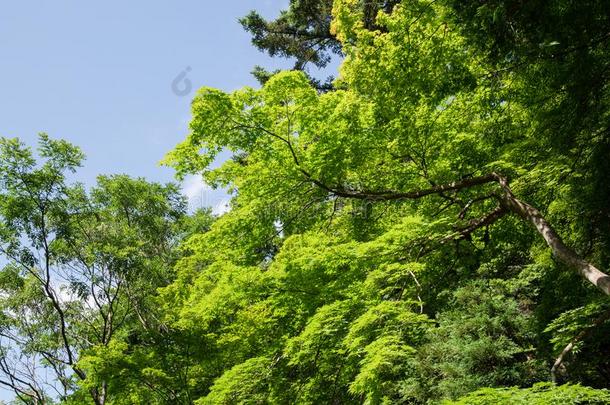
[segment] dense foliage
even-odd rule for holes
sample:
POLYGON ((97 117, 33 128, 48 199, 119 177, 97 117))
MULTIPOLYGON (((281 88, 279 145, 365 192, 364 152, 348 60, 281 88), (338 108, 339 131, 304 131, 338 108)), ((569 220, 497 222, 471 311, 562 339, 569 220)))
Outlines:
POLYGON ((231 211, 215 219, 206 211, 187 216, 174 185, 163 186, 121 176, 102 177, 92 191, 68 184, 63 174, 81 164, 81 151, 63 142, 41 137, 41 166, 37 166, 30 150, 12 139, 2 141, 0 207, 2 252, 9 261, 0 278, 3 384, 14 387, 24 401, 112 404, 254 404, 525 403, 608 403, 610 382, 610 278, 602 272, 610 267, 610 86, 610 10, 604 1, 406 1, 370 3, 354 0, 296 1, 274 22, 263 21, 255 12, 241 21, 254 35, 255 45, 273 55, 297 57, 297 70, 265 76, 263 86, 227 93, 211 88, 201 88, 192 102, 191 134, 163 160, 181 176, 198 173, 210 185, 227 189, 232 194, 231 211), (324 88, 301 70, 307 62, 324 67, 330 51, 345 56, 334 85, 324 88), (10 378, 24 370, 14 359, 40 364, 25 382, 10 378), (54 383, 38 383, 41 369, 55 371, 54 383), (232 154, 220 167, 214 164, 221 151, 232 154), (329 40, 312 46, 312 37, 329 40), (60 299, 61 287, 70 293, 60 299))

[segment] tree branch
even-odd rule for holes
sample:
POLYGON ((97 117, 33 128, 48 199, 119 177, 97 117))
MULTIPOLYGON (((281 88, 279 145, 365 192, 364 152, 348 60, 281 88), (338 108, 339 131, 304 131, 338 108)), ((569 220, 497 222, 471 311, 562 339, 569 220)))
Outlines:
POLYGON ((500 197, 500 201, 506 208, 532 224, 540 234, 551 249, 554 255, 563 263, 577 270, 577 272, 605 294, 610 296, 610 277, 582 258, 573 250, 565 245, 563 241, 554 229, 537 209, 515 197, 508 184, 508 180, 502 176, 494 173, 496 180, 502 188, 504 193, 500 197))
POLYGON ((494 172, 487 174, 439 185, 424 189, 405 192, 389 191, 347 190, 343 188, 329 186, 310 176, 308 172, 301 168, 301 172, 315 184, 334 195, 347 198, 364 199, 375 201, 385 201, 407 199, 417 199, 427 196, 442 193, 448 191, 458 191, 494 182, 500 185, 502 193, 495 195, 502 206, 483 219, 462 230, 464 236, 476 229, 494 222, 508 211, 513 213, 532 224, 551 249, 554 255, 563 263, 575 269, 582 276, 605 294, 610 296, 610 277, 582 258, 574 251, 566 245, 554 229, 537 209, 515 197, 509 185, 506 177, 494 172))
POLYGON ((562 364, 565 358, 573 349, 575 344, 587 337, 594 329, 596 327, 600 325, 609 319, 610 319, 610 309, 601 314, 593 323, 590 327, 584 329, 575 336, 562 351, 555 361, 551 369, 551 378, 553 383, 557 383, 557 373, 558 369, 562 364))
POLYGON ((445 184, 435 185, 429 188, 404 192, 389 190, 353 190, 338 186, 331 186, 315 178, 302 166, 290 141, 259 125, 256 128, 286 144, 298 169, 310 182, 324 190, 338 197, 375 201, 392 201, 406 199, 417 199, 432 195, 440 195, 448 191, 458 191, 490 183, 497 183, 501 188, 501 193, 493 195, 499 200, 502 210, 496 210, 483 220, 486 222, 475 227, 492 224, 503 215, 505 210, 513 213, 532 224, 551 249, 554 255, 563 263, 573 268, 582 276, 605 294, 610 296, 610 277, 582 258, 573 250, 566 245, 554 229, 537 209, 517 198, 513 193, 506 177, 494 172, 475 177, 471 177, 445 184))

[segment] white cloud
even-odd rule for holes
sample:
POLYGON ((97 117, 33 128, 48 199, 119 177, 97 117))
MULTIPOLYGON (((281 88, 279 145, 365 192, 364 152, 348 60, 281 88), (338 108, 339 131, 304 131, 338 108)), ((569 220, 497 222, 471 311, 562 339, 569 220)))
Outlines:
POLYGON ((188 200, 190 210, 194 211, 199 208, 206 207, 211 207, 214 215, 221 215, 229 211, 230 211, 230 198, 227 194, 226 190, 222 189, 213 189, 207 184, 203 180, 200 176, 195 176, 191 175, 186 177, 182 184, 182 191, 188 200))
POLYGON ((212 188, 204 182, 201 176, 193 175, 188 175, 184 180, 182 184, 182 190, 184 195, 188 198, 189 202, 194 199, 200 198, 208 192, 212 191, 212 188))

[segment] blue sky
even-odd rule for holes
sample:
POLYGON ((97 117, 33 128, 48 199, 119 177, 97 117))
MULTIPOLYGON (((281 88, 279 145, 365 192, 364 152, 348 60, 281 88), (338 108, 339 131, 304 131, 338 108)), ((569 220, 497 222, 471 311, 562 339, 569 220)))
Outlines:
MULTIPOLYGON (((188 133, 189 104, 196 88, 205 85, 229 91, 248 85, 258 85, 249 73, 255 64, 273 67, 290 67, 290 62, 274 61, 251 46, 249 36, 236 21, 253 8, 268 17, 276 16, 289 0, 245 0, 203 1, 165 0, 93 1, 39 0, 3 2, 0 14, 0 136, 21 138, 26 144, 35 145, 38 132, 46 132, 53 137, 66 139, 81 147, 88 159, 74 179, 92 185, 98 174, 123 173, 163 182, 173 180, 173 170, 157 166, 157 161, 188 133), (188 68, 187 76, 194 89, 183 97, 172 92, 172 81, 188 68)), ((195 205, 210 205, 221 211, 225 196, 222 191, 210 192, 195 177, 185 180, 184 190, 195 205)), ((0 390, 0 400, 13 398, 8 392, 0 390)))
MULTIPOLYGON (((0 136, 20 138, 30 145, 35 143, 39 132, 43 131, 54 137, 67 139, 81 147, 88 157, 85 165, 76 176, 77 180, 92 184, 97 174, 124 173, 157 181, 173 181, 173 170, 157 166, 157 161, 187 134, 190 115, 189 104, 196 88, 205 85, 229 91, 248 85, 258 85, 249 73, 255 64, 271 67, 290 67, 290 61, 274 61, 251 46, 249 37, 236 20, 254 8, 267 17, 276 16, 289 0, 164 1, 160 0, 106 1, 102 2, 54 0, 4 2, 0 14, 0 136), (172 92, 172 82, 183 71, 194 89, 183 97, 172 92)), ((196 179, 186 179, 184 189, 195 204, 219 206, 224 198, 223 192, 207 192, 196 179)))

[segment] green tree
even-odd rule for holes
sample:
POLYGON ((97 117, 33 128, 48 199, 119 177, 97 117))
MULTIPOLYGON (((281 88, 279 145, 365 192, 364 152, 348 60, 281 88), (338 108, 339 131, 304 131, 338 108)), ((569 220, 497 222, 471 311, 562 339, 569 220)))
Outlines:
MULTIPOLYGON (((318 68, 325 68, 334 57, 342 57, 341 44, 331 29, 333 0, 291 0, 288 9, 281 12, 279 17, 271 21, 265 20, 257 11, 252 11, 240 20, 241 26, 252 35, 252 42, 255 47, 273 57, 293 58, 295 62, 294 69, 308 71, 308 65, 312 65, 318 68)), ((376 27, 375 22, 377 11, 382 10, 389 13, 399 0, 375 2, 362 2, 364 21, 365 26, 369 28, 376 27)), ((269 72, 260 66, 256 66, 252 74, 262 83, 266 82, 275 72, 269 72)), ((322 81, 309 76, 315 87, 323 91, 332 90, 332 76, 322 81)))
POLYGON ((122 176, 100 177, 92 191, 67 183, 65 174, 79 166, 83 154, 71 145, 41 136, 40 165, 30 150, 15 140, 1 141, 0 247, 8 262, 0 275, 2 384, 13 388, 23 401, 112 404, 423 403, 454 400, 460 403, 607 403, 610 376, 608 333, 610 278, 602 271, 610 267, 608 215, 609 89, 608 9, 602 1, 416 1, 372 2, 337 0, 333 1, 294 1, 276 21, 266 21, 254 12, 242 21, 262 51, 297 58, 296 70, 271 75, 260 70, 263 87, 227 92, 203 87, 192 102, 191 134, 164 159, 179 175, 200 174, 210 186, 227 188, 232 195, 231 211, 215 219, 205 209, 187 217, 175 185, 164 186, 122 176), (322 68, 334 52, 345 58, 336 81, 324 89, 305 72, 308 62, 322 68), (213 164, 221 152, 232 156, 220 165, 213 164), (40 380, 42 370, 54 373, 53 381, 40 380))
MULTIPOLYGON (((535 38, 537 13, 519 22, 518 36, 503 44, 502 49, 520 54, 516 64, 508 63, 492 30, 477 31, 472 26, 489 23, 477 2, 469 2, 470 14, 453 2, 405 1, 375 14, 373 26, 359 0, 338 0, 333 3, 331 30, 346 57, 332 91, 321 94, 301 72, 281 72, 269 78, 261 89, 245 88, 229 94, 210 88, 201 89, 194 100, 190 135, 164 161, 182 175, 200 172, 208 183, 233 190, 232 210, 217 221, 208 233, 187 242, 192 255, 178 263, 178 281, 164 290, 169 320, 185 330, 209 337, 205 351, 192 361, 201 366, 199 391, 207 401, 238 402, 256 401, 314 403, 384 403, 457 396, 481 386, 526 385, 548 378, 557 353, 544 330, 552 321, 573 333, 601 324, 561 315, 610 294, 610 279, 602 270, 608 267, 606 231, 591 229, 589 219, 606 212, 600 199, 609 191, 605 179, 608 125, 607 44, 602 40, 585 42, 575 52, 555 53, 552 38, 535 43, 540 52, 530 58, 523 38, 535 38), (581 79, 600 84, 593 98, 577 98, 581 79), (362 338, 352 339, 361 321, 378 313, 384 321, 367 323, 362 338), (231 151, 234 156, 217 169, 210 166, 220 151, 231 151), (429 392, 418 381, 429 372, 437 385, 429 392), (587 57, 584 77, 572 78, 582 57, 587 57), (488 376, 477 373, 475 365, 487 360, 488 376), (424 370, 428 361, 439 361, 439 369, 424 370), (463 305, 454 308, 453 299, 463 299, 463 305), (405 315, 403 324, 393 314, 405 315), (582 114, 571 110, 579 104, 582 114)), ((570 16, 590 16, 598 37, 605 17, 588 13, 586 4, 570 7, 558 1, 550 9, 566 25, 570 16)), ((602 386, 609 382, 566 371, 565 380, 602 386)), ((606 367, 604 359, 586 356, 587 369, 606 367)), ((555 28, 576 35, 584 20, 576 19, 576 26, 555 28)), ((598 316, 600 311, 581 311, 582 316, 598 316)))
POLYGON ((13 390, 20 399, 28 403, 50 403, 49 398, 67 399, 82 387, 87 388, 84 395, 98 405, 108 401, 108 380, 90 378, 86 365, 80 362, 84 354, 105 347, 113 347, 113 341, 123 339, 135 330, 152 328, 157 322, 151 310, 151 297, 159 286, 167 285, 172 278, 171 264, 175 258, 174 246, 179 240, 179 222, 184 215, 185 202, 175 185, 161 185, 122 176, 99 176, 97 185, 87 193, 81 184, 69 184, 66 175, 76 170, 84 158, 80 150, 64 141, 53 140, 42 134, 38 148, 40 164, 32 151, 18 140, 1 138, 0 145, 0 251, 6 262, 0 274, 2 296, 0 303, 2 318, 0 329, 2 339, 0 362, 1 384, 13 390))

